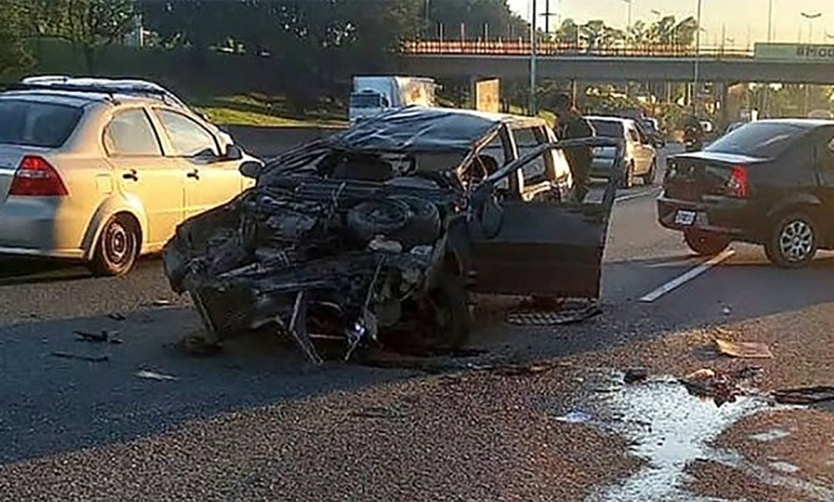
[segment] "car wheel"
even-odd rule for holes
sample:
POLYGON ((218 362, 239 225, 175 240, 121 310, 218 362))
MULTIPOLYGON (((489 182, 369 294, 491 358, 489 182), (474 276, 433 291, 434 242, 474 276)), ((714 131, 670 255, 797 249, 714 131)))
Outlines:
POLYGON ((806 214, 797 212, 788 215, 780 219, 772 228, 765 244, 765 251, 768 258, 774 265, 783 268, 800 268, 806 266, 814 257, 818 248, 817 227, 811 218, 806 214))
POLYGON ((130 271, 138 258, 140 247, 140 233, 134 221, 123 215, 114 215, 108 220, 100 234, 96 247, 94 258, 90 265, 91 270, 95 275, 104 276, 117 276, 125 274, 130 271))
POLYGON ((626 164, 620 188, 627 189, 632 188, 634 184, 634 165, 632 161, 626 164))
POLYGON ((649 171, 642 177, 643 184, 649 186, 653 185, 655 179, 657 164, 657 159, 653 157, 650 167, 649 171))
POLYGON ((725 250, 731 244, 731 238, 725 235, 693 229, 684 231, 684 239, 691 250, 701 256, 714 256, 725 250))
POLYGON ((471 317, 469 312, 468 297, 463 279, 459 276, 450 272, 444 272, 442 277, 429 294, 424 303, 424 313, 431 317, 427 319, 426 335, 423 341, 425 348, 434 353, 442 353, 459 349, 469 340, 471 329, 471 317))

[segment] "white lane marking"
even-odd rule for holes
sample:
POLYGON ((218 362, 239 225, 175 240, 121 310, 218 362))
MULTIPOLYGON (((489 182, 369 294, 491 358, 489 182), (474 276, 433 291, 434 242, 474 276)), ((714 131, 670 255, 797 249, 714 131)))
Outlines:
POLYGON ((697 277, 706 272, 711 268, 725 261, 735 255, 735 250, 729 249, 692 269, 680 276, 670 281, 651 292, 640 298, 640 302, 649 303, 654 302, 655 300, 679 287, 685 283, 697 277))
POLYGON ((631 194, 623 195, 615 198, 615 202, 622 202, 638 198, 649 196, 657 193, 662 189, 659 187, 655 187, 655 188, 631 194))

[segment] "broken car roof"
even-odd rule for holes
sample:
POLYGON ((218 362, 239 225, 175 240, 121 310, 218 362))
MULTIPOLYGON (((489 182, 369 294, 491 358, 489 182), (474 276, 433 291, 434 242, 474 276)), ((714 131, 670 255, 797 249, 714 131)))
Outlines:
POLYGON ((543 119, 538 118, 480 112, 471 110, 411 106, 391 111, 360 122, 346 131, 329 137, 326 141, 332 148, 355 152, 423 153, 440 152, 469 152, 481 140, 506 123, 512 127, 537 126, 546 124, 543 119))

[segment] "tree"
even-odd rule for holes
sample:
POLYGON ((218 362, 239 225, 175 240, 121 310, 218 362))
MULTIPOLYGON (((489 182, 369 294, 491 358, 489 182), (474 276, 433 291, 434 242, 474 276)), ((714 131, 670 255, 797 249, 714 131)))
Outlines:
POLYGON ((83 54, 88 72, 95 72, 95 55, 98 50, 122 40, 133 28, 134 12, 134 0, 31 0, 28 4, 28 16, 33 33, 42 36, 64 39, 72 44, 73 48, 83 54))
POLYGON ((601 20, 593 20, 588 22, 580 27, 580 37, 586 44, 589 50, 614 47, 622 43, 625 39, 625 33, 621 30, 616 29, 608 26, 601 20))
POLYGON ((12 78, 16 77, 30 67, 34 59, 27 49, 26 42, 29 26, 26 9, 22 5, 10 4, 0 10, 0 78, 12 78))

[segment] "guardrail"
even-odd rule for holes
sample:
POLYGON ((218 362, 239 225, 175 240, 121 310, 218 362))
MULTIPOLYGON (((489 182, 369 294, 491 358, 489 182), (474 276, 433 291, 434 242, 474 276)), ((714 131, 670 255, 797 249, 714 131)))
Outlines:
MULTIPOLYGON (((416 55, 484 55, 507 56, 529 56, 531 52, 531 43, 523 40, 466 40, 460 41, 424 40, 403 43, 402 53, 416 55)), ((643 46, 590 46, 578 44, 568 44, 553 42, 541 42, 536 45, 537 56, 636 57, 692 58, 697 55, 693 47, 683 46, 647 45, 643 46)), ((753 58, 753 52, 745 49, 718 47, 703 47, 697 53, 702 57, 724 59, 753 58)))

